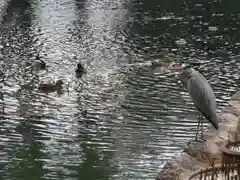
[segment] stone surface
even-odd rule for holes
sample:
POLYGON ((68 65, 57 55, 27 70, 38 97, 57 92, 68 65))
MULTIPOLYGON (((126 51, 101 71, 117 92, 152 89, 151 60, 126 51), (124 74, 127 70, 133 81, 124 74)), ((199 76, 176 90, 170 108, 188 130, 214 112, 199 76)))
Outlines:
POLYGON ((235 101, 240 101, 240 91, 237 92, 233 95, 231 99, 232 101, 237 100, 235 101))
POLYGON ((219 148, 226 140, 234 140, 236 136, 240 137, 240 122, 239 124, 240 116, 240 91, 233 96, 231 101, 229 102, 229 106, 222 110, 222 111, 219 115, 219 130, 217 131, 210 125, 204 132, 204 136, 205 142, 191 142, 187 144, 184 148, 184 150, 181 154, 177 156, 167 163, 157 176, 155 180, 187 180, 191 173, 201 168, 205 168, 211 166, 213 162, 217 164, 221 162, 221 152, 219 148))
POLYGON ((182 174, 187 174, 198 169, 204 165, 201 162, 187 154, 183 152, 167 163, 162 170, 158 175, 156 179, 159 180, 174 180, 181 179, 182 174))
POLYGON ((239 101, 235 101, 234 99, 234 101, 230 101, 229 106, 230 104, 230 111, 234 114, 239 117, 240 115, 240 99, 239 101))

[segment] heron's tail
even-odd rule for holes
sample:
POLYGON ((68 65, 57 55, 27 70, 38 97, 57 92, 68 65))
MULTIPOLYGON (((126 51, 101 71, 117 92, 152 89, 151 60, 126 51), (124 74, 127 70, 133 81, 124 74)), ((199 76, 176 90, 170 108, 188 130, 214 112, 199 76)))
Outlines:
POLYGON ((215 129, 218 130, 219 128, 218 124, 218 120, 217 117, 213 119, 210 119, 210 122, 215 129))

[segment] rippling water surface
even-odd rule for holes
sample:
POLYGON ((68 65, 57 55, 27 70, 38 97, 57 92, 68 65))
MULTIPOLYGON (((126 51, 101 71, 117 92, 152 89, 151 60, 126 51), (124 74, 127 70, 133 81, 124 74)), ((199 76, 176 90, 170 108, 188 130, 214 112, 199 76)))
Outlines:
POLYGON ((4 180, 13 179, 52 179, 83 179, 87 180, 106 179, 154 179, 156 174, 163 166, 166 161, 172 157, 174 153, 179 153, 186 142, 195 137, 197 112, 174 74, 154 71, 149 62, 164 55, 172 61, 182 60, 191 62, 198 60, 201 64, 200 71, 209 79, 216 93, 219 111, 225 106, 231 96, 237 89, 239 85, 239 75, 240 59, 238 53, 240 49, 239 23, 240 17, 239 0, 225 1, 212 1, 204 2, 196 0, 191 2, 167 0, 162 1, 94 0, 41 0, 35 1, 21 0, 1 1, 0 51, 1 64, 0 115, 1 119, 0 128, 1 164, 0 175, 4 180), (64 92, 47 94, 39 92, 37 88, 41 81, 64 79, 64 92), (79 59, 89 71, 81 78, 76 78, 74 70, 79 59), (38 53, 47 65, 48 71, 38 70, 35 58, 38 53), (176 40, 184 39, 187 43, 180 47, 176 45, 176 40))

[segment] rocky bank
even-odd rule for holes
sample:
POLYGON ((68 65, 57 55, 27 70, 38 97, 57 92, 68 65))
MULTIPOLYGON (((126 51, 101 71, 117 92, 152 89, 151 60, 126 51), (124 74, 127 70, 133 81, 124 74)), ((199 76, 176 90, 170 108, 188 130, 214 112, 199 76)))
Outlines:
POLYGON ((227 107, 224 108, 219 115, 219 125, 220 133, 216 135, 216 132, 210 124, 208 128, 206 128, 204 132, 204 136, 205 142, 192 142, 186 145, 182 153, 175 156, 171 161, 167 162, 163 169, 159 173, 156 178, 156 180, 187 180, 191 173, 202 168, 208 167, 211 165, 211 161, 213 158, 215 163, 220 163, 221 159, 221 153, 219 147, 224 141, 230 139, 231 141, 240 130, 240 126, 239 122, 240 118, 240 91, 238 91, 231 99, 227 107))

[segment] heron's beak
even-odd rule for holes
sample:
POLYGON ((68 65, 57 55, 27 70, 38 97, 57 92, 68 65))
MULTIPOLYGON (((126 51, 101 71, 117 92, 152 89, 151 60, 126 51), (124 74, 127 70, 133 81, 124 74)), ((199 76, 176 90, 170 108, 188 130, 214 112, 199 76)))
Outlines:
POLYGON ((180 71, 185 67, 180 66, 182 65, 178 63, 173 63, 169 64, 170 65, 166 68, 169 70, 172 71, 180 71))

